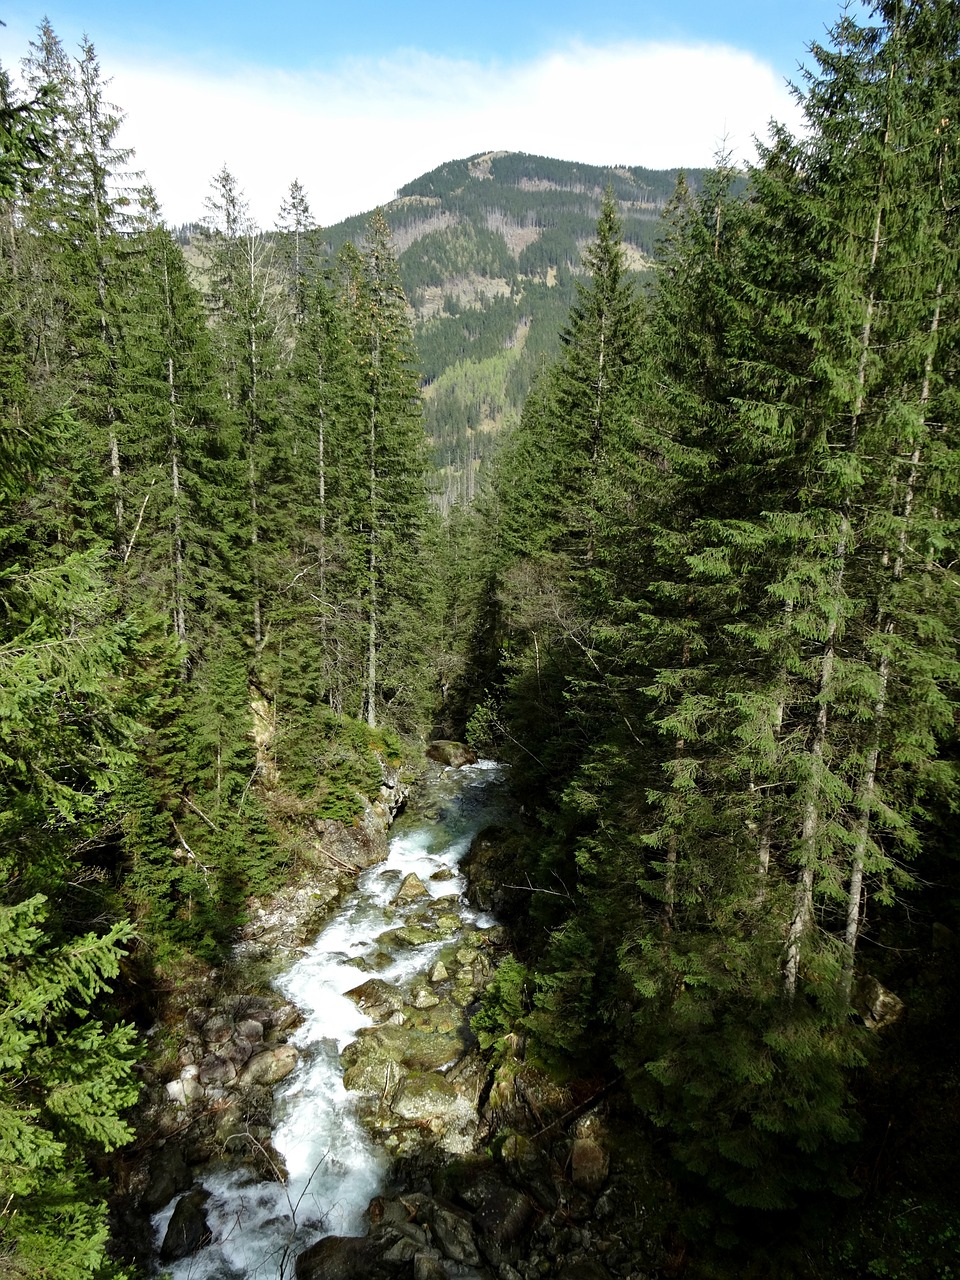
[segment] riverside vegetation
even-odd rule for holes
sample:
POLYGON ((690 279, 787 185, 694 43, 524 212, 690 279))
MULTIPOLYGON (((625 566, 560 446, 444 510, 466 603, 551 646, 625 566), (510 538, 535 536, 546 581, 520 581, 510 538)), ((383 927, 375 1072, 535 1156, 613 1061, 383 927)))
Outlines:
MULTIPOLYGON (((509 763, 521 826, 488 842, 488 898, 514 938, 475 1023, 505 1097, 535 1075, 611 1108, 620 1132, 619 1214, 643 1224, 644 1248, 575 1261, 573 1274, 946 1277, 956 1273, 958 877, 952 822, 957 802, 957 419, 960 10, 946 0, 880 0, 861 21, 845 13, 800 86, 809 128, 800 139, 777 127, 746 179, 722 163, 695 186, 677 182, 652 270, 638 280, 624 245, 624 190, 607 187, 555 357, 535 380, 474 504, 440 516, 432 503, 419 380, 399 269, 382 213, 331 254, 294 182, 272 237, 254 227, 232 175, 219 173, 188 263, 115 139, 118 122, 92 45, 71 59, 46 23, 24 62, 25 98, 0 81, 0 479, 4 604, 0 642, 0 1271, 17 1276, 109 1276, 123 1271, 108 1229, 108 1153, 128 1142, 142 1040, 169 990, 224 958, 252 904, 315 871, 317 824, 352 824, 429 731, 468 738, 509 763)), ((525 1194, 557 1143, 506 1109, 486 1155, 525 1194)), ((468 219, 442 247, 420 235, 421 292, 463 270, 458 253, 500 255, 468 219)), ((445 209, 440 181, 533 163, 492 154, 446 167, 403 192, 401 208, 445 209)), ((514 251, 543 254, 544 291, 568 263, 544 230, 514 251)), ((503 361, 519 337, 504 309, 487 359, 503 361)), ((422 1197, 408 1214, 437 1222, 447 1210, 422 1197)), ((470 1196, 473 1176, 449 1174, 444 1194, 470 1196)), ((444 309, 468 331, 473 295, 444 309)), ((564 1274, 558 1254, 537 1256, 541 1274, 564 1274)), ((404 1201, 380 1208, 395 1235, 404 1201)))

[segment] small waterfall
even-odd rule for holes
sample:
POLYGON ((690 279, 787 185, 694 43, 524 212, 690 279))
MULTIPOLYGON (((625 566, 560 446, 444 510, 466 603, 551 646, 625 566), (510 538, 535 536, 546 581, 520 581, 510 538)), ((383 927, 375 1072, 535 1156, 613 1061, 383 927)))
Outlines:
MULTIPOLYGON (((365 1208, 382 1187, 387 1160, 356 1118, 353 1096, 344 1088, 339 1053, 370 1020, 345 994, 372 973, 401 988, 428 971, 450 937, 398 949, 385 945, 381 935, 402 925, 409 914, 424 904, 394 905, 396 893, 405 876, 416 872, 433 898, 463 893, 465 884, 457 866, 477 833, 497 817, 502 768, 493 762, 483 761, 456 771, 449 770, 429 789, 425 802, 437 817, 402 818, 396 825, 386 861, 362 873, 356 888, 298 961, 275 982, 279 990, 302 1011, 304 1021, 292 1038, 301 1055, 297 1068, 277 1089, 274 1143, 289 1173, 285 1183, 257 1181, 251 1171, 235 1167, 208 1170, 201 1182, 210 1195, 205 1212, 214 1238, 208 1247, 166 1268, 175 1280, 292 1280, 296 1255, 324 1235, 363 1235, 365 1208)), ((495 921, 471 910, 461 898, 458 911, 462 921, 483 929, 495 921)), ((159 1245, 174 1210, 173 1202, 153 1218, 159 1245)))

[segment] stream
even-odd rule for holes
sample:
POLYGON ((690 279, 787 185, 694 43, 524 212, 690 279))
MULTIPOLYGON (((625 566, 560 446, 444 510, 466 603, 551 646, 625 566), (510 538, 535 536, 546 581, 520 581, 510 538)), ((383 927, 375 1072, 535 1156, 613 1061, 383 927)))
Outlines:
MULTIPOLYGON (((393 825, 387 860, 360 874, 356 889, 345 898, 314 941, 274 983, 283 996, 299 1008, 304 1020, 291 1038, 301 1055, 297 1068, 276 1090, 274 1143, 288 1174, 286 1181, 259 1181, 249 1168, 210 1168, 200 1181, 210 1196, 206 1209, 212 1244, 163 1270, 178 1280, 292 1280, 297 1254, 324 1235, 363 1235, 367 1204, 383 1187, 389 1161, 356 1117, 357 1096, 344 1088, 340 1053, 371 1020, 346 993, 373 975, 406 991, 424 980, 442 950, 461 934, 436 935, 416 945, 388 936, 423 909, 426 898, 396 904, 398 889, 408 875, 416 873, 433 899, 456 895, 461 929, 493 927, 494 919, 470 909, 463 897, 466 882, 457 868, 477 833, 500 816, 502 767, 485 760, 457 770, 448 769, 417 798, 420 815, 404 815, 393 825)), ((174 1201, 153 1218, 158 1246, 173 1213, 174 1201)))

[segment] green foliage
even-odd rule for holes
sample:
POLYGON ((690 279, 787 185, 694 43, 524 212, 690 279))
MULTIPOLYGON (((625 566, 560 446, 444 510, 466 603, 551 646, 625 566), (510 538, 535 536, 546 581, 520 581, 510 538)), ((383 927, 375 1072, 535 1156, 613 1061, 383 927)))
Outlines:
POLYGON ((30 187, 31 175, 49 155, 53 140, 50 130, 51 112, 46 102, 47 94, 41 88, 30 102, 14 101, 9 74, 0 67, 0 200, 13 198, 21 188, 30 187))
POLYGON ((505 1037, 522 1031, 530 1002, 530 974, 513 956, 507 956, 500 964, 485 991, 481 1009, 471 1018, 471 1025, 483 1050, 494 1050, 497 1055, 505 1052, 505 1037))
POLYGON ((278 762, 284 787, 308 802, 307 812, 312 817, 350 822, 362 811, 364 798, 375 799, 382 783, 384 761, 396 765, 402 757, 402 746, 391 730, 371 729, 362 721, 337 715, 322 705, 315 708, 311 719, 299 722, 278 750, 278 762))
POLYGON ((937 758, 953 734, 958 682, 955 598, 936 586, 956 551, 956 485, 953 302, 957 269, 952 170, 944 122, 956 119, 957 7, 935 2, 877 6, 872 28, 844 16, 807 80, 808 134, 799 140, 778 129, 749 190, 722 164, 697 193, 678 183, 645 327, 627 293, 613 198, 608 195, 559 361, 536 386, 499 458, 489 508, 499 554, 492 583, 502 624, 499 661, 478 703, 496 711, 521 794, 538 796, 536 847, 520 870, 545 890, 554 876, 569 891, 561 920, 542 921, 532 1027, 546 1052, 576 1060, 600 1043, 625 1077, 637 1107, 663 1129, 678 1164, 736 1207, 784 1209, 821 1190, 850 1190, 846 1157, 859 1132, 850 1089, 866 1059, 850 1002, 863 923, 910 885, 907 864, 924 855, 930 800, 948 780, 937 758))

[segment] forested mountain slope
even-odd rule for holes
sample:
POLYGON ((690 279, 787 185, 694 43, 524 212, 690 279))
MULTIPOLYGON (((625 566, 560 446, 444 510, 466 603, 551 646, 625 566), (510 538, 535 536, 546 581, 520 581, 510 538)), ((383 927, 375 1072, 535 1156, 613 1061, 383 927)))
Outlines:
MULTIPOLYGON (((558 353, 560 330, 574 298, 574 282, 582 273, 582 252, 594 233, 603 190, 611 188, 621 217, 627 266, 646 277, 656 253, 663 209, 674 193, 679 171, 594 166, 519 153, 492 152, 445 164, 407 184, 383 210, 397 252, 404 289, 414 317, 414 334, 423 370, 425 414, 444 507, 474 497, 478 469, 501 425, 516 419, 536 372, 558 353)), ((364 218, 357 216, 324 231, 333 252, 361 233, 364 218)), ((694 190, 702 184, 703 170, 690 170, 685 177, 694 190)))

